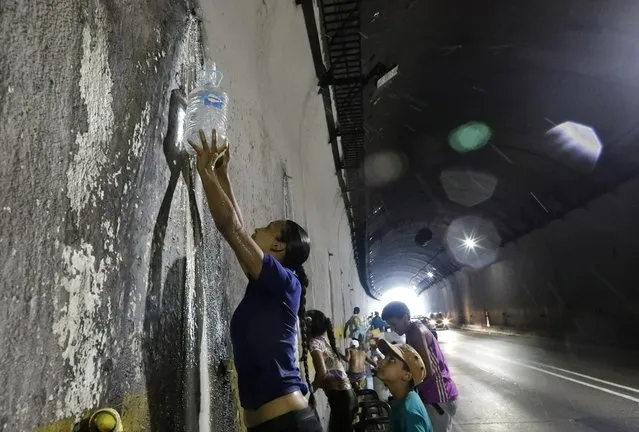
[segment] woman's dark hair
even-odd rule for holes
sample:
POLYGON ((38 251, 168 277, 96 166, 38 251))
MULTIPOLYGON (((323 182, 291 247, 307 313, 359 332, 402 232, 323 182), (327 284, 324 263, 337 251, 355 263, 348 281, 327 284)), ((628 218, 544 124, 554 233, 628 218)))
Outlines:
POLYGON ((313 405, 315 400, 308 370, 308 365, 307 360, 310 343, 307 333, 306 310, 306 295, 309 284, 309 280, 305 272, 303 265, 309 257, 310 251, 310 239, 306 231, 298 224, 290 220, 286 220, 284 226, 278 240, 286 244, 285 253, 281 265, 293 271, 300 282, 301 288, 301 293, 298 314, 300 329, 302 350, 300 361, 304 367, 306 382, 307 380, 310 395, 309 402, 313 405))
POLYGON ((397 301, 387 303, 382 312, 382 318, 385 322, 390 319, 400 319, 407 315, 410 319, 411 314, 409 309, 405 303, 397 301))
POLYGON ((318 337, 326 332, 331 347, 337 356, 339 357, 339 353, 337 349, 335 337, 332 322, 325 314, 318 310, 309 310, 306 315, 310 318, 309 331, 310 338, 318 337))

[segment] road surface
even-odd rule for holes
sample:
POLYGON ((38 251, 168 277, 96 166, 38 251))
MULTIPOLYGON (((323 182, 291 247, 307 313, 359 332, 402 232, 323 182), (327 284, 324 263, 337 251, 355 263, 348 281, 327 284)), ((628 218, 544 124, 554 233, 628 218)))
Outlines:
POLYGON ((471 332, 445 331, 440 333, 440 345, 447 359, 460 393, 455 432, 577 432, 622 432, 639 431, 639 353, 571 345, 566 343, 531 337, 495 336, 471 332))

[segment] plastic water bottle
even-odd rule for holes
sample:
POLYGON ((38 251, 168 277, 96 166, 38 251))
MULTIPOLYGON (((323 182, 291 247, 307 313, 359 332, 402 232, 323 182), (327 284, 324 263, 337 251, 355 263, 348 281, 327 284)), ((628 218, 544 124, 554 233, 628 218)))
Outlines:
POLYGON ((186 140, 190 140, 195 144, 201 147, 201 141, 199 137, 199 129, 203 130, 207 138, 207 143, 211 144, 211 134, 213 129, 217 131, 218 146, 222 145, 226 136, 228 95, 219 88, 224 75, 213 65, 200 72, 196 88, 187 96, 187 104, 184 122, 184 135, 183 139, 184 147, 189 154, 196 154, 186 140))

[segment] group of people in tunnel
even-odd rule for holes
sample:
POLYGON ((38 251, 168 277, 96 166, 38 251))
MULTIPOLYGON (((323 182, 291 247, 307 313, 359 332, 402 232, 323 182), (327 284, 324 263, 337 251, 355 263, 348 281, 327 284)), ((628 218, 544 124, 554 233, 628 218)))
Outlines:
POLYGON ((350 431, 357 412, 357 396, 354 390, 364 385, 363 365, 366 360, 376 367, 376 375, 389 389, 393 399, 390 418, 392 431, 450 431, 456 408, 457 390, 450 376, 446 362, 436 340, 424 325, 410 320, 410 311, 404 303, 389 303, 375 322, 377 330, 384 330, 387 324, 398 335, 406 335, 406 343, 393 344, 380 337, 378 343, 380 360, 372 359, 361 352, 367 340, 361 329, 344 354, 338 350, 331 319, 319 310, 306 310, 306 298, 309 281, 303 266, 310 254, 311 244, 307 232, 298 224, 290 220, 276 220, 252 233, 245 227, 240 209, 235 198, 229 175, 230 150, 227 142, 219 143, 215 130, 208 136, 200 130, 200 145, 188 141, 197 154, 197 168, 215 226, 229 244, 249 281, 244 296, 234 312, 230 327, 240 400, 244 413, 244 422, 250 432, 285 431, 323 431, 314 404, 314 391, 321 389, 326 393, 331 410, 328 431, 350 431), (300 363, 304 365, 305 381, 301 376, 296 357, 298 326, 302 349, 300 363), (315 370, 315 379, 311 382, 307 365, 309 353, 315 370), (349 363, 348 374, 341 361, 349 363))

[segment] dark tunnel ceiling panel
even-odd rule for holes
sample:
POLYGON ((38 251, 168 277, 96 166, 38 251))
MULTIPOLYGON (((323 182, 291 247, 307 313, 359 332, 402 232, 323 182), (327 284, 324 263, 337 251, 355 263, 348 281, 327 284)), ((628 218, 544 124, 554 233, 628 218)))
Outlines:
POLYGON ((343 120, 348 131, 364 131, 364 139, 351 140, 346 179, 351 192, 356 258, 370 292, 375 296, 394 286, 414 284, 422 290, 460 268, 445 244, 447 228, 457 219, 470 214, 492 222, 503 245, 558 218, 636 175, 639 164, 638 137, 639 79, 639 2, 617 0, 606 2, 605 8, 595 1, 457 1, 375 0, 332 2, 359 6, 358 30, 360 37, 361 74, 365 76, 381 64, 388 68, 399 64, 399 74, 381 89, 375 89, 376 79, 364 81, 358 89, 362 98, 362 125, 343 120), (592 172, 577 170, 572 161, 546 152, 553 144, 545 134, 551 127, 570 121, 594 128, 604 147, 592 172), (472 120, 489 126, 493 135, 486 146, 463 154, 452 150, 447 141, 450 131, 472 120), (372 186, 364 173, 368 157, 382 151, 397 153, 403 162, 401 176, 388 184, 372 186), (414 243, 415 232, 427 226, 433 231, 433 239, 423 248, 414 243), (426 275, 432 267, 433 278, 426 275))

